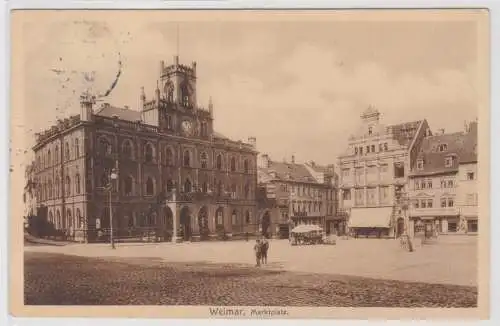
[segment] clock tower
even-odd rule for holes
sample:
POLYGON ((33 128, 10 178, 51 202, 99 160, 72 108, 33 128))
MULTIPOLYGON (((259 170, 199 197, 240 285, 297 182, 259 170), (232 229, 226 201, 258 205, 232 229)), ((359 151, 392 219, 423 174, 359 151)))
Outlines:
POLYGON ((160 72, 153 100, 147 102, 145 95, 141 93, 142 118, 144 123, 154 125, 159 127, 159 132, 179 135, 185 137, 192 137, 209 139, 212 134, 213 128, 213 112, 211 100, 208 110, 201 108, 197 105, 196 90, 196 61, 189 65, 179 64, 179 56, 174 56, 173 64, 166 66, 164 61, 160 61, 160 72))

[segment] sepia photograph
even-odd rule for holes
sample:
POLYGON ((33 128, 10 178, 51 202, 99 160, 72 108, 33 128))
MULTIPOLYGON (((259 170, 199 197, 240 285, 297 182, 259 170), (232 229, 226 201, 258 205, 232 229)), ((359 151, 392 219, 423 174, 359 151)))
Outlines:
POLYGON ((417 316, 484 317, 488 315, 489 277, 489 92, 488 11, 477 9, 457 10, 271 10, 267 11, 83 10, 15 10, 11 12, 11 139, 10 286, 11 310, 20 316, 141 316, 225 318, 365 317, 370 314, 388 318, 397 311, 417 316))

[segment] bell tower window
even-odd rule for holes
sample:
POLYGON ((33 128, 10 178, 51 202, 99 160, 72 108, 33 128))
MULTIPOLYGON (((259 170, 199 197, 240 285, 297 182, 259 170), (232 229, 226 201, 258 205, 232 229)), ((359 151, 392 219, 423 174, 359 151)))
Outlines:
POLYGON ((167 102, 173 102, 174 90, 174 86, 172 82, 170 81, 168 81, 165 85, 164 91, 165 89, 165 94, 167 102))
POLYGON ((190 99, 189 88, 188 82, 183 82, 181 85, 181 97, 182 105, 185 106, 189 106, 190 99))

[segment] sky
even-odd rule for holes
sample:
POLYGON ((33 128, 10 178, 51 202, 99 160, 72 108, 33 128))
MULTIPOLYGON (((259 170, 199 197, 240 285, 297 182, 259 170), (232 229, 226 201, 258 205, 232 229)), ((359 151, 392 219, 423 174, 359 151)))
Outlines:
POLYGON ((118 14, 93 15, 89 13, 67 14, 61 13, 56 16, 42 17, 31 16, 23 20, 21 38, 24 75, 24 128, 28 143, 32 144, 33 133, 49 127, 56 119, 79 113, 79 95, 89 87, 94 94, 105 94, 121 68, 121 73, 115 88, 103 101, 138 110, 140 87, 145 87, 147 97, 152 98, 159 74, 160 59, 170 65, 175 54, 179 54, 181 63, 197 62, 197 99, 200 106, 207 107, 210 95, 213 99, 216 130, 230 138, 245 140, 251 136, 256 137, 258 151, 269 154, 275 160, 289 159, 293 154, 297 161, 314 161, 321 164, 336 163, 337 156, 346 150, 348 136, 360 125, 360 114, 370 105, 379 109, 383 123, 398 123, 427 118, 432 130, 461 131, 465 121, 477 119, 478 85, 477 25, 471 20, 393 19, 315 19, 313 14, 301 19, 206 19, 173 19, 166 14, 141 14, 132 20, 118 14))

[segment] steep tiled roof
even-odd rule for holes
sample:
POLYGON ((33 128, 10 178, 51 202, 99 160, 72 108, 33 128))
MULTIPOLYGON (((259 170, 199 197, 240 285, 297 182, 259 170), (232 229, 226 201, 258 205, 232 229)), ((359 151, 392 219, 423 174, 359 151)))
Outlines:
POLYGON ((272 178, 277 179, 289 181, 302 182, 310 182, 308 183, 316 182, 316 179, 310 174, 308 170, 303 164, 299 164, 282 162, 277 162, 271 161, 268 168, 260 168, 260 172, 272 176, 272 178))
POLYGON ((419 121, 408 122, 400 124, 386 126, 393 131, 395 139, 399 142, 400 145, 404 146, 408 146, 411 144, 417 133, 418 129, 423 121, 419 119, 419 121))
POLYGON ((431 136, 424 138, 420 147, 417 159, 423 159, 423 169, 417 169, 417 164, 412 171, 412 175, 424 175, 445 173, 457 171, 459 164, 473 162, 477 162, 477 155, 475 150, 477 143, 477 125, 467 133, 461 132, 431 136), (445 167, 445 157, 452 155, 456 157, 451 167, 445 167), (446 150, 440 151, 440 145, 446 145, 446 150))
POLYGON ((119 119, 131 121, 135 122, 136 121, 141 120, 141 113, 138 111, 125 108, 121 108, 109 105, 102 105, 95 113, 95 114, 100 116, 109 117, 117 116, 119 119))

